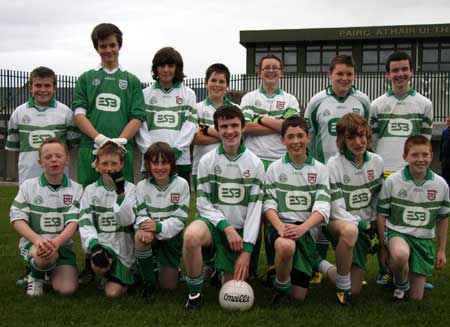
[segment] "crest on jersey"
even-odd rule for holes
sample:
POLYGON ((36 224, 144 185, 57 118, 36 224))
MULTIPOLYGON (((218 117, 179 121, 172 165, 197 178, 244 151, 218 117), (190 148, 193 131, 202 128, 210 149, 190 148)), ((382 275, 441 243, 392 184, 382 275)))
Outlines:
POLYGON ((287 178, 286 174, 283 173, 279 175, 279 181, 282 182, 286 182, 287 180, 287 178))
POLYGON ((154 104, 158 103, 158 101, 156 97, 154 96, 152 96, 149 102, 151 103, 149 104, 154 104))
POLYGON ((369 169, 368 171, 367 169, 367 176, 369 181, 373 180, 374 178, 374 171, 373 169, 369 169))
POLYGON ((39 195, 38 195, 34 198, 33 202, 36 204, 42 204, 43 202, 43 198, 39 195))
POLYGON ((245 172, 244 170, 243 176, 247 178, 250 177, 251 173, 250 175, 250 171, 248 168, 245 172))
POLYGON ((71 205, 73 201, 73 195, 69 194, 63 194, 63 203, 66 205, 71 205))
POLYGON ((170 196, 171 199, 171 203, 176 204, 179 202, 180 198, 180 193, 171 193, 170 196))
POLYGON ((183 102, 183 98, 178 96, 176 96, 176 103, 178 104, 182 104, 183 102))
POLYGON ((388 105, 387 104, 383 110, 384 113, 390 112, 391 111, 391 107, 388 105))
POLYGON ((403 198, 407 197, 407 195, 408 195, 406 190, 402 189, 398 192, 398 197, 403 198))
POLYGON ((255 106, 257 107, 261 107, 262 103, 260 100, 255 100, 255 106))
POLYGON ((345 174, 343 177, 343 182, 346 184, 348 184, 351 180, 349 176, 345 174))
POLYGON ((285 105, 285 101, 276 101, 276 108, 279 109, 283 109, 285 105))
POLYGON ((24 117, 22 119, 22 123, 26 124, 30 123, 31 120, 29 116, 28 115, 24 115, 24 117))
POLYGON ((222 170, 219 165, 216 165, 214 168, 214 173, 217 175, 222 174, 222 170))
POLYGON ((96 78, 92 80, 92 85, 95 86, 99 86, 101 83, 100 79, 96 78))
POLYGON ((428 190, 427 192, 427 196, 428 200, 432 201, 436 199, 436 197, 437 191, 435 190, 428 190))
POLYGON ((99 198, 97 196, 93 196, 92 199, 92 204, 94 205, 98 205, 99 203, 99 198))
POLYGON ((150 195, 146 194, 144 196, 144 201, 149 204, 150 202, 151 204, 151 199, 150 195))
POLYGON ((326 116, 330 116, 331 112, 329 111, 331 110, 325 109, 323 113, 324 118, 326 116))
POLYGON ((315 173, 308 173, 307 175, 308 183, 311 184, 316 184, 317 178, 317 174, 315 173))
POLYGON ((118 85, 121 90, 126 90, 128 85, 128 81, 126 80, 119 79, 119 81, 118 85))

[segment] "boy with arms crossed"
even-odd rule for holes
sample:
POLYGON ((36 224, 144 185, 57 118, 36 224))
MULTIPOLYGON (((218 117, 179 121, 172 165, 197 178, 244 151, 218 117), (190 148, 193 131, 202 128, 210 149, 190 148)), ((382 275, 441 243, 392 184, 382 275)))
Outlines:
POLYGON ((448 219, 450 212, 449 188, 444 179, 431 171, 430 166, 432 159, 432 146, 428 138, 422 135, 416 135, 408 138, 405 143, 403 157, 407 164, 403 169, 390 175, 386 180, 380 193, 377 209, 378 238, 386 240, 386 244, 382 244, 381 251, 381 262, 393 272, 395 285, 394 300, 403 301, 409 298, 420 301, 423 297, 426 277, 431 275, 433 268, 442 269, 446 263, 446 245, 448 225, 448 219), (436 256, 433 240, 435 233, 435 226, 437 226, 438 238, 438 250, 436 256))
POLYGON ((135 185, 126 181, 121 171, 124 165, 124 156, 123 149, 114 142, 108 141, 97 152, 95 162, 95 168, 100 175, 97 181, 87 186, 82 197, 79 224, 79 228, 82 246, 85 251, 91 253, 91 265, 94 272, 106 278, 105 293, 107 297, 117 297, 126 292, 129 285, 133 284, 134 280, 130 269, 135 262, 133 242, 133 230, 132 226, 135 220, 134 210, 135 204, 135 185))
POLYGON ((82 187, 67 177, 64 173, 64 169, 69 163, 69 159, 67 146, 54 136, 46 139, 39 148, 39 164, 44 172, 38 177, 26 180, 21 186, 10 210, 10 220, 16 230, 22 237, 19 244, 20 254, 31 268, 26 294, 30 296, 39 296, 43 294, 43 284, 46 273, 50 273, 53 289, 62 294, 72 294, 77 290, 78 283, 75 254, 72 250, 72 236, 76 233, 78 225, 79 202, 82 194, 82 187))
POLYGON ((379 246, 376 237, 376 212, 375 208, 377 197, 383 182, 383 161, 381 157, 366 150, 371 141, 371 131, 366 120, 358 114, 348 113, 339 119, 336 126, 337 139, 336 141, 339 152, 328 161, 327 166, 330 175, 331 207, 330 221, 327 227, 336 253, 336 264, 337 268, 336 281, 337 290, 336 297, 337 302, 342 305, 349 305, 351 300, 351 294, 356 295, 360 293, 366 267, 366 258, 368 253, 374 254, 379 246))
POLYGON ((184 235, 183 250, 183 259, 186 271, 187 284, 190 292, 185 309, 192 310, 200 308, 202 301, 202 288, 203 284, 202 265, 202 247, 214 246, 216 251, 215 265, 217 270, 224 271, 224 282, 234 279, 239 280, 245 280, 249 274, 250 257, 259 231, 263 193, 264 169, 261 160, 250 151, 241 142, 242 133, 245 123, 244 117, 239 107, 232 105, 225 105, 218 108, 214 114, 214 124, 222 143, 216 148, 206 154, 200 161, 198 169, 197 208, 199 217, 187 227, 184 235))
POLYGON ((154 273, 153 258, 156 257, 159 265, 159 283, 162 289, 172 290, 176 289, 178 278, 178 269, 182 252, 183 237, 182 233, 188 217, 190 193, 187 181, 176 174, 176 159, 171 147, 165 142, 154 142, 144 155, 145 164, 149 177, 137 183, 136 193, 137 203, 135 227, 136 231, 134 239, 135 241, 136 255, 144 281, 143 297, 151 297, 156 284, 156 277, 154 273))

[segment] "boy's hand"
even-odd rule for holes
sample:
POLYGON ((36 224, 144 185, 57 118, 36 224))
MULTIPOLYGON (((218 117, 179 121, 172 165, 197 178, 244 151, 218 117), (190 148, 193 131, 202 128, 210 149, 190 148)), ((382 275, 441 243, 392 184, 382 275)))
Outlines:
POLYGON ((99 148, 101 147, 109 141, 110 141, 110 138, 107 137, 102 134, 98 134, 95 138, 94 140, 95 146, 99 148))
POLYGON ((285 232, 283 237, 295 240, 303 236, 306 232, 305 228, 301 225, 290 224, 286 224, 286 227, 285 232))
POLYGON ((119 147, 123 152, 124 153, 128 152, 127 151, 125 147, 125 144, 126 146, 128 140, 125 138, 113 138, 109 140, 109 141, 114 143, 118 145, 119 147))
POLYGON ((229 226, 224 229, 227 239, 228 243, 232 251, 237 252, 241 252, 243 249, 243 241, 241 237, 237 232, 232 226, 229 226))
POLYGON ((111 178, 114 184, 116 189, 116 193, 119 195, 123 194, 125 191, 124 184, 125 186, 125 179, 121 170, 117 172, 109 173, 108 174, 111 178))
POLYGON ((156 230, 156 223, 152 220, 146 220, 140 224, 140 229, 141 229, 147 232, 155 232, 156 230))
POLYGON ((148 244, 152 242, 154 238, 154 234, 153 232, 149 232, 142 229, 139 229, 136 233, 136 237, 139 241, 143 243, 148 244))
POLYGON ((248 252, 243 251, 238 258, 235 263, 234 268, 234 275, 233 279, 245 281, 247 278, 249 274, 249 265, 251 254, 248 252))
POLYGON ((447 261, 445 251, 438 251, 436 257, 436 259, 435 268, 440 270, 441 269, 445 266, 447 261))
POLYGON ((92 248, 91 255, 92 264, 99 268, 106 268, 110 265, 111 261, 110 262, 111 259, 108 253, 100 244, 97 244, 92 248))
POLYGON ((42 257, 47 258, 53 255, 57 250, 55 246, 51 241, 51 240, 41 237, 35 242, 34 246, 35 246, 37 251, 35 255, 42 257))

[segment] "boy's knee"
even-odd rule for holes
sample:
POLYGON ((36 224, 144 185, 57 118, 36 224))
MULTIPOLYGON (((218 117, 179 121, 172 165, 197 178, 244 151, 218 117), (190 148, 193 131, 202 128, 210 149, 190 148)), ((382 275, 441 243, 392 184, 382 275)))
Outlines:
POLYGON ((67 296, 74 294, 77 290, 78 289, 78 285, 74 284, 62 285, 58 287, 55 287, 55 291, 59 293, 60 295, 67 296))
POLYGON ((275 255, 284 259, 289 258, 290 258, 294 255, 296 246, 295 242, 289 239, 278 238, 276 242, 275 243, 275 255))
POLYGON ((403 264, 409 261, 409 251, 407 248, 399 247, 393 247, 389 249, 390 260, 394 263, 399 264, 403 264))
POLYGON ((358 229, 355 225, 348 223, 343 226, 340 233, 340 237, 339 242, 344 242, 345 245, 349 247, 354 247, 358 237, 358 229))
POLYGON ((201 242, 199 237, 195 231, 187 229, 183 237, 183 247, 189 249, 193 249, 197 248, 201 246, 201 242))

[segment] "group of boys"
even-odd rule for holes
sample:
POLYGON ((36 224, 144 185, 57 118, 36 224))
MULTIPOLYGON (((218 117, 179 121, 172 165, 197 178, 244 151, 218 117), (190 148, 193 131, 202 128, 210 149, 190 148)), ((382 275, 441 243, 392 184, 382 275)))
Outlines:
POLYGON ((328 74, 331 85, 311 99, 301 119, 297 99, 278 87, 284 73, 282 60, 274 55, 264 55, 259 64, 260 88, 244 96, 239 108, 226 97, 230 76, 229 70, 222 64, 211 65, 206 72, 207 99, 197 104, 194 92, 183 84, 183 60, 174 48, 163 48, 155 54, 152 64, 153 85, 142 91, 139 80, 119 66, 118 57, 122 42, 122 32, 114 24, 99 24, 92 32, 93 44, 101 59, 101 65, 81 75, 76 84, 73 112, 55 100, 56 76, 46 68, 37 68, 30 76, 31 100, 13 112, 8 128, 7 149, 20 151, 19 168, 20 189, 11 209, 11 221, 22 238, 19 250, 31 269, 27 291, 28 295, 41 295, 44 275, 50 274, 54 290, 64 294, 73 293, 79 286, 70 239, 79 228, 83 248, 88 254, 85 268, 105 277, 105 293, 109 296, 122 295, 133 282, 132 270, 136 259, 143 281, 143 294, 151 297, 158 282, 163 289, 175 289, 182 256, 189 293, 185 308, 193 310, 201 307, 204 278, 202 249, 210 248, 211 264, 222 273, 222 283, 232 279, 244 280, 257 269, 260 244, 264 241, 268 264, 275 267, 273 307, 283 306, 292 299, 304 300, 314 271, 325 274, 337 287, 336 297, 338 304, 349 305, 353 294, 359 294, 364 276, 366 256, 380 248, 380 263, 394 273, 395 300, 422 299, 426 275, 446 264, 445 247, 450 207, 448 185, 429 169, 432 156, 430 139, 433 119, 431 102, 416 92, 409 84, 412 74, 411 60, 406 53, 393 53, 388 60, 385 73, 393 87, 371 104, 367 96, 354 88, 355 66, 350 56, 338 55, 332 60, 328 74), (78 165, 78 185, 63 172, 69 161, 66 142, 76 141, 75 124, 81 132, 78 165), (133 171, 133 140, 134 136, 143 157, 141 170, 145 178, 135 186, 133 171), (189 182, 191 175, 196 194, 197 217, 184 231, 189 209, 189 182), (336 267, 325 260, 328 239, 336 249, 336 267), (437 224, 440 245, 436 257, 432 241, 437 224), (192 168, 190 157, 190 144, 194 143, 192 168), (37 161, 43 170, 35 169, 37 161), (372 145, 376 153, 367 151, 372 145))

